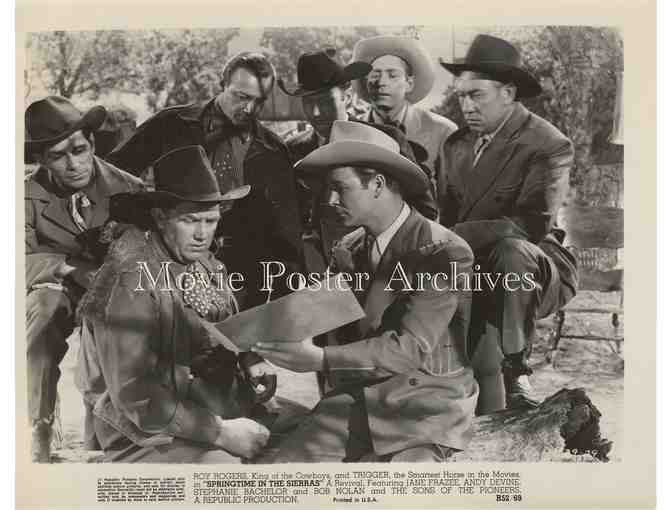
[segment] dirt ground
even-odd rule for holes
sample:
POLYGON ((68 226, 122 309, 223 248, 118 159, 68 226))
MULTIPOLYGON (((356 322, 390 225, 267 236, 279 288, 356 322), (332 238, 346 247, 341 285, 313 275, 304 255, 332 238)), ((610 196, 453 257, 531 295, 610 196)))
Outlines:
MULTIPOLYGON (((612 462, 621 460, 624 408, 624 369, 623 354, 615 351, 612 344, 605 342, 563 339, 556 360, 556 368, 545 362, 545 354, 548 347, 546 338, 553 324, 551 319, 545 319, 539 323, 539 337, 532 356, 532 365, 535 371, 532 377, 536 397, 542 400, 563 388, 585 388, 588 396, 602 413, 601 424, 602 435, 615 443, 610 456, 612 462)), ((85 462, 94 460, 100 453, 84 451, 82 447, 83 410, 80 396, 74 384, 74 376, 78 347, 72 336, 69 341, 70 348, 62 367, 62 376, 59 386, 61 417, 61 444, 54 453, 54 462, 85 462)), ((278 395, 300 403, 313 408, 319 397, 314 373, 298 374, 278 369, 278 395)), ((613 332, 609 315, 587 314, 568 314, 565 333, 590 332, 594 334, 609 334, 613 332)), ((614 294, 580 293, 571 305, 591 308, 604 303, 615 304, 619 296, 614 294)), ((568 454, 560 459, 567 461, 574 461, 568 454)))

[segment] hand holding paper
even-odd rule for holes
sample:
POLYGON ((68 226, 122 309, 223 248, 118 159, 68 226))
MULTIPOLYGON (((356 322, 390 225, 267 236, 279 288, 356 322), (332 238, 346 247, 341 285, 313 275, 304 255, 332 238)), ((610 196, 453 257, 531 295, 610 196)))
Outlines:
POLYGON ((297 372, 303 372, 318 371, 322 370, 324 355, 324 350, 320 347, 314 345, 311 337, 299 342, 259 342, 252 347, 252 351, 257 353, 274 364, 287 369, 297 372))

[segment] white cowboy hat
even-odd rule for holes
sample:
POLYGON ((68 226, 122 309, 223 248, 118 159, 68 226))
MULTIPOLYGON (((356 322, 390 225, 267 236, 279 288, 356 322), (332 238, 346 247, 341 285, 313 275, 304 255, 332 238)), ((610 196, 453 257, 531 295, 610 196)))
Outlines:
MULTIPOLYGON (((360 40, 355 44, 352 57, 353 62, 358 61, 365 62, 370 64, 379 57, 386 55, 394 55, 406 61, 411 68, 414 78, 414 88, 407 95, 407 100, 413 104, 418 102, 427 96, 433 87, 435 76, 432 57, 419 40, 410 37, 392 36, 378 36, 360 40)), ((353 82, 353 87, 358 96, 368 101, 368 95, 364 78, 353 82)))
POLYGON ((419 166, 400 154, 400 146, 394 139, 376 128, 359 122, 336 120, 333 124, 329 142, 310 153, 295 165, 296 170, 307 173, 327 171, 339 167, 349 166, 371 168, 389 175, 400 183, 404 194, 413 195, 424 192, 430 185, 427 176, 419 166))

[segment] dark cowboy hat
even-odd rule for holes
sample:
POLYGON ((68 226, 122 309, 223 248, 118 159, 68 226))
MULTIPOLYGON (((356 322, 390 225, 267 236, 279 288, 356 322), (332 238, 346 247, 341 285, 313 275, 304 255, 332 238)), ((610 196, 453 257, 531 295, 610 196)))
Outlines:
POLYGON ((119 193, 110 197, 110 220, 120 223, 134 224, 149 229, 153 222, 148 214, 151 208, 181 202, 212 204, 243 198, 250 192, 250 186, 246 185, 228 190, 222 195, 205 150, 200 145, 190 145, 170 151, 155 161, 152 166, 154 174, 155 190, 119 193))
POLYGON ((24 157, 26 163, 35 163, 34 153, 63 140, 79 130, 94 131, 98 129, 106 119, 107 112, 103 106, 95 106, 84 114, 67 99, 57 96, 50 96, 46 98, 32 103, 25 111, 25 130, 24 157))
POLYGON ((329 142, 308 154, 305 158, 296 163, 295 167, 298 172, 312 173, 323 172, 343 166, 362 166, 375 169, 387 174, 396 179, 408 194, 412 195, 424 192, 429 185, 429 181, 424 171, 413 161, 400 153, 400 145, 396 140, 375 127, 364 123, 349 121, 337 121, 333 123, 329 142))
POLYGON ((299 97, 318 93, 331 88, 365 76, 370 72, 371 68, 370 64, 363 62, 353 62, 344 67, 335 59, 335 50, 331 49, 317 52, 303 54, 298 58, 297 69, 298 87, 292 91, 287 90, 282 79, 278 79, 278 85, 287 95, 299 97))
POLYGON ((533 75, 523 68, 521 56, 517 49, 507 41, 489 35, 479 34, 473 41, 469 48, 464 63, 448 63, 441 60, 441 65, 453 74, 458 75, 464 71, 480 72, 490 76, 495 80, 504 83, 514 83, 517 88, 517 98, 535 97, 542 92, 542 88, 533 75))
POLYGON ((239 199, 244 197, 250 192, 250 186, 246 185, 227 190, 222 194, 209 159, 203 147, 199 145, 190 145, 173 150, 163 155, 152 164, 154 175, 154 191, 140 192, 138 196, 154 203, 182 201, 200 203, 213 203, 239 199))

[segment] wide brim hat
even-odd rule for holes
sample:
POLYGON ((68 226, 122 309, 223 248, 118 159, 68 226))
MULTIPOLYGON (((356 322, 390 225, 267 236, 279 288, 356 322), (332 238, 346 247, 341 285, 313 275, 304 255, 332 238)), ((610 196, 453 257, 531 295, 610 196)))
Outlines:
POLYGON ((163 155, 152 164, 154 176, 154 190, 138 192, 134 196, 142 202, 152 205, 174 202, 211 203, 216 203, 240 199, 248 195, 251 188, 248 184, 221 191, 205 149, 199 145, 191 145, 175 149, 163 155))
POLYGON ((278 79, 278 85, 285 94, 296 97, 301 97, 316 94, 366 76, 372 68, 368 63, 355 61, 345 66, 341 65, 336 59, 335 51, 330 49, 317 52, 302 54, 299 58, 297 65, 298 86, 293 90, 289 90, 282 79, 278 79))
MULTIPOLYGON (((370 64, 379 57, 386 55, 394 55, 404 60, 411 67, 414 78, 414 87, 406 96, 407 100, 413 104, 419 102, 427 96, 434 85, 435 75, 432 58, 430 54, 420 41, 414 38, 398 36, 378 36, 358 41, 354 47, 352 61, 362 61, 370 64)), ((368 91, 363 80, 354 81, 353 87, 358 96, 369 101, 368 91)))
POLYGON ((81 130, 90 131, 95 131, 102 125, 107 116, 106 108, 99 105, 93 107, 84 114, 67 99, 59 96, 50 96, 41 100, 32 103, 26 110, 24 117, 25 125, 24 158, 26 163, 35 163, 34 153, 59 142, 67 138, 74 133, 81 130))
POLYGON ((515 83, 517 90, 516 98, 526 98, 538 96, 542 91, 542 87, 534 76, 523 67, 521 55, 513 45, 502 39, 480 33, 473 41, 469 48, 463 63, 451 63, 441 60, 440 62, 443 67, 456 76, 465 71, 470 71, 483 73, 502 83, 515 83))
POLYGON ((362 167, 374 169, 390 176, 401 184, 402 193, 412 195, 424 192, 430 186, 427 176, 419 166, 399 153, 399 144, 392 138, 378 129, 369 125, 357 122, 336 120, 333 124, 329 142, 310 153, 295 165, 296 170, 308 174, 322 172, 345 166, 362 167))

